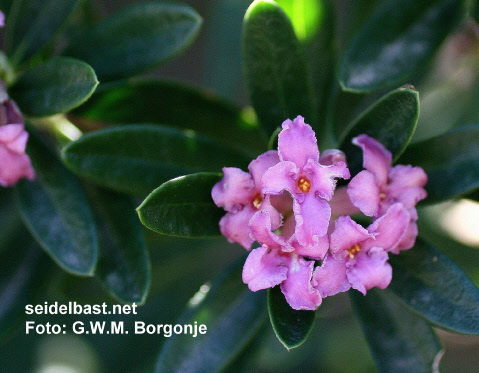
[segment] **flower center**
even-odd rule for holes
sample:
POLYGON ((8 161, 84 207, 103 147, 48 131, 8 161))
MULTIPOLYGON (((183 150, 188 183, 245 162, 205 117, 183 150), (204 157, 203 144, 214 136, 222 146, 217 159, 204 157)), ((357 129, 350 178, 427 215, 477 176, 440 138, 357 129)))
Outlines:
POLYGON ((252 203, 253 203, 253 206, 257 209, 259 209, 262 203, 263 199, 261 194, 260 194, 256 196, 252 203))
POLYGON ((352 259, 354 259, 355 255, 360 251, 360 248, 358 244, 356 244, 347 249, 349 258, 352 259))
POLYGON ((307 178, 303 177, 301 177, 298 182, 298 187, 301 192, 305 193, 309 192, 309 191, 311 187, 311 183, 307 178))
POLYGON ((382 192, 380 194, 380 200, 382 201, 387 197, 386 193, 382 192))

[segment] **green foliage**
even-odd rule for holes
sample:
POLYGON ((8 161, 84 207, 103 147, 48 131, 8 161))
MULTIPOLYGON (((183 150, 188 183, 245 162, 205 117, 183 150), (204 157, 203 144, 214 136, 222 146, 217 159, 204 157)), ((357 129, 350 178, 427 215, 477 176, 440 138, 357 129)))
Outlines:
POLYGON ((440 358, 442 357, 443 352, 436 336, 429 324, 409 311, 393 300, 388 298, 385 293, 372 288, 365 297, 357 291, 350 291, 351 300, 368 342, 378 371, 383 372, 433 372, 438 371, 440 358))
POLYGON ((141 304, 145 302, 150 282, 150 261, 141 225, 135 213, 135 204, 131 197, 104 190, 97 190, 95 194, 95 204, 98 208, 100 217, 98 226, 99 234, 99 254, 98 263, 95 274, 99 277, 111 294, 122 302, 141 304))
POLYGON ((361 134, 366 134, 374 138, 383 144, 393 155, 393 159, 397 159, 407 146, 413 135, 415 130, 419 114, 419 96, 418 92, 410 88, 399 88, 387 94, 379 99, 357 117, 351 124, 340 142, 340 149, 344 151, 348 160, 348 165, 353 175, 359 171, 362 167, 362 151, 359 147, 352 144, 352 139, 361 134))
POLYGON ((214 171, 219 172, 225 163, 246 168, 249 160, 236 150, 222 146, 192 131, 182 131, 170 127, 153 125, 130 125, 128 126, 113 127, 88 134, 76 141, 69 144, 63 149, 62 156, 65 163, 69 168, 80 176, 85 177, 98 184, 118 191, 140 195, 146 195, 162 183, 172 178, 199 171, 214 171))
POLYGON ((223 214, 215 205, 211 197, 211 191, 214 185, 221 180, 222 175, 214 173, 199 173, 180 177, 166 182, 152 192, 137 209, 140 220, 147 227, 159 233, 187 237, 204 237, 220 235, 219 226, 219 221, 223 214))
POLYGON ((48 148, 38 136, 32 132, 28 143, 27 152, 31 156, 36 175, 36 181, 23 180, 16 186, 21 214, 26 225, 43 249, 64 269, 69 272, 81 275, 92 275, 96 265, 98 252, 97 234, 92 212, 88 200, 78 179, 65 168, 52 150, 48 148))
POLYGON ((383 4, 356 35, 346 52, 341 65, 339 75, 339 81, 344 90, 359 92, 368 92, 397 85, 409 78, 426 63, 428 62, 449 33, 453 32, 465 15, 465 5, 463 0, 448 0, 444 1, 434 0, 423 1, 407 0, 399 2, 392 0, 387 0, 383 4))
POLYGON ((277 129, 286 118, 292 119, 301 114, 314 128, 317 122, 317 113, 307 66, 301 46, 294 33, 291 23, 286 15, 277 4, 272 1, 257 0, 253 2, 246 12, 243 28, 243 68, 250 98, 258 117, 259 121, 269 136, 277 129))
POLYGON ((268 308, 270 320, 276 335, 280 342, 288 349, 294 348, 300 346, 307 338, 314 324, 316 313, 315 311, 299 310, 292 309, 286 301, 284 296, 279 286, 273 288, 268 290, 268 308))
POLYGON ((193 40, 197 34, 202 21, 199 15, 189 7, 166 3, 156 3, 152 2, 137 5, 133 7, 127 8, 106 19, 73 40, 64 53, 69 56, 83 60, 92 66, 102 82, 126 78, 135 74, 142 73, 160 64, 173 57, 185 49, 193 40))
POLYGON ((192 130, 209 137, 220 143, 224 143, 239 148, 251 149, 254 155, 266 149, 266 138, 256 123, 248 122, 239 108, 216 97, 213 93, 175 82, 149 79, 136 79, 98 91, 85 103, 75 113, 91 120, 118 124, 137 123, 150 123, 168 125, 179 128, 192 130))
POLYGON ((428 183, 426 187, 428 194, 427 203, 436 203, 472 192, 479 188, 479 125, 460 126, 444 134, 411 145, 400 159, 400 163, 406 164, 410 163, 422 167, 428 175, 428 183))
POLYGON ((479 335, 479 290, 463 271, 458 267, 446 256, 422 240, 418 238, 415 247, 397 256, 392 256, 390 260, 394 274, 393 279, 388 289, 408 307, 433 324, 442 328, 460 333, 479 335))
POLYGON ((11 2, 7 16, 5 41, 8 54, 14 64, 19 64, 33 57, 47 45, 69 18, 78 6, 80 2, 79 0, 64 0, 60 1, 52 0, 16 0, 11 2))
POLYGON ((23 113, 33 116, 46 116, 68 111, 76 107, 89 98, 96 88, 98 82, 95 73, 91 67, 84 62, 70 58, 58 57, 49 60, 28 70, 23 74, 20 77, 11 88, 10 93, 12 97, 18 104, 21 108, 23 113))
POLYGON ((172 336, 163 347, 158 360, 156 368, 156 372, 170 372, 191 371, 216 372, 227 366, 253 338, 266 320, 266 301, 264 292, 254 293, 248 290, 245 285, 238 281, 242 268, 244 258, 241 258, 217 277, 214 282, 201 288, 186 311, 177 322, 178 324, 207 325, 207 333, 199 334, 193 339, 190 335, 180 334, 172 336))

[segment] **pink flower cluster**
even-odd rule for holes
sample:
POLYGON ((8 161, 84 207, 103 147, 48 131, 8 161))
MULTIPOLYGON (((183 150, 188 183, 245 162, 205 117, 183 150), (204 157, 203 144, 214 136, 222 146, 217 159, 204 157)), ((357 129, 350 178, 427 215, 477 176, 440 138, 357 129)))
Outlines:
POLYGON ((26 144, 28 139, 28 134, 24 128, 23 118, 14 102, 7 98, 0 102, 0 185, 5 187, 14 185, 22 178, 26 178, 31 180, 36 176, 31 165, 30 158, 25 153, 26 144))
POLYGON ((253 292, 279 285, 290 306, 295 309, 314 310, 321 304, 322 298, 355 288, 364 294, 373 287, 386 288, 392 279, 392 269, 388 262, 388 253, 396 254, 413 246, 417 235, 415 203, 426 197, 425 187, 427 176, 421 168, 399 165, 392 167, 391 154, 376 140, 366 135, 359 135, 352 142, 362 148, 364 170, 352 178, 347 185, 336 188, 337 180, 351 178, 344 153, 334 149, 326 150, 320 156, 314 131, 299 115, 294 121, 285 120, 278 138, 278 151, 268 151, 250 163, 248 172, 228 167, 223 168, 224 177, 212 189, 212 197, 216 205, 228 211, 220 222, 221 233, 231 242, 237 242, 250 251, 243 269, 243 280, 253 292), (350 217, 361 213, 372 218, 372 222, 366 229, 350 217), (250 250, 254 241, 262 246, 250 250))

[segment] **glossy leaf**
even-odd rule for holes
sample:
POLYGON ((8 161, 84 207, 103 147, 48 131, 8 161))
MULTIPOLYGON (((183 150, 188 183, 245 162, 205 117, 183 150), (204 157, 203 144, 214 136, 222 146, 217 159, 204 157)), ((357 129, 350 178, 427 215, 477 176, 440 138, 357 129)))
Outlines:
POLYGON ((419 238, 414 248, 404 252, 397 256, 391 255, 390 262, 393 267, 393 278, 388 290, 398 298, 406 306, 438 327, 460 333, 479 335, 479 290, 463 271, 458 267, 446 256, 419 238))
POLYGON ((232 146, 251 149, 256 155, 266 149, 266 138, 255 123, 247 122, 238 108, 220 100, 210 92, 175 82, 156 80, 133 80, 124 82, 120 85, 98 91, 83 105, 74 113, 91 120, 115 123, 140 123, 165 124, 185 129, 190 129, 206 135, 222 143, 226 143, 232 146))
POLYGON ((357 34, 347 50, 342 61, 339 74, 339 81, 344 90, 360 92, 368 92, 405 83, 419 68, 429 61, 446 37, 454 30, 465 15, 465 5, 463 0, 430 0, 426 1, 406 0, 400 2, 389 0, 384 2, 357 34))
POLYGON ((150 281, 150 264, 148 252, 143 235, 142 227, 135 212, 135 204, 131 197, 106 190, 97 190, 95 194, 95 204, 98 208, 100 215, 99 224, 99 256, 97 268, 95 273, 100 279, 111 294, 122 302, 130 303, 143 304, 148 292, 150 281))
POLYGON ((63 159, 65 164, 78 175, 85 177, 98 184, 118 191, 142 195, 146 195, 165 181, 183 175, 201 171, 214 171, 219 172, 223 166, 238 166, 245 169, 250 161, 236 150, 219 145, 209 139, 196 134, 192 131, 182 131, 172 128, 155 125, 126 125, 98 131, 85 135, 78 140, 67 145, 63 150, 63 159))
POLYGON ((18 0, 13 2, 12 6, 9 10, 8 19, 6 23, 6 42, 9 56, 14 64, 18 64, 32 57, 50 42, 78 6, 80 2, 79 0, 64 0, 60 1, 54 0, 18 0))
POLYGON ((17 103, 24 114, 35 116, 46 116, 68 111, 76 107, 89 98, 96 88, 98 82, 94 71, 89 65, 81 61, 70 58, 58 57, 49 60, 26 71, 15 83, 9 92, 12 97, 17 103))
POLYGON ((310 124, 315 128, 317 123, 317 116, 309 74, 301 45, 297 39, 289 19, 279 6, 272 1, 262 0, 256 0, 251 4, 246 13, 243 26, 242 46, 243 50, 243 66, 246 84, 248 88, 249 96, 260 122, 269 136, 287 119, 293 119, 298 115, 305 117, 306 122, 310 124))
POLYGON ((394 161, 403 152, 411 139, 415 131, 419 115, 419 95, 417 91, 411 88, 399 88, 387 94, 382 97, 362 113, 358 117, 348 128, 340 143, 340 149, 344 151, 347 157, 349 167, 354 175, 362 168, 362 152, 361 148, 352 144, 352 139, 361 134, 366 134, 376 139, 392 153, 394 161))
MULTIPOLYGON (((33 241, 26 231, 26 235, 29 239, 27 245, 18 245, 18 241, 11 244, 6 252, 3 252, 0 258, 2 263, 2 271, 0 271, 0 338, 11 332, 22 318, 25 318, 25 306, 28 304, 34 304, 39 301, 44 293, 46 286, 46 280, 51 273, 52 262, 33 241)), ((20 242, 24 243, 24 237, 17 237, 20 242)))
POLYGON ((266 317, 266 298, 264 292, 252 292, 241 282, 241 274, 244 258, 240 258, 234 265, 226 270, 212 282, 211 286, 205 284, 194 297, 195 300, 176 323, 178 324, 207 325, 206 334, 198 334, 195 338, 187 334, 174 334, 168 339, 160 353, 156 368, 156 372, 187 372, 191 371, 212 372, 218 372, 237 356, 247 344, 257 333, 265 321, 266 317))
POLYGON ((479 125, 475 124, 456 128, 442 135, 420 142, 411 145, 399 160, 400 164, 410 164, 422 167, 428 176, 428 182, 425 186, 428 196, 424 203, 436 203, 469 193, 479 188, 479 125))
POLYGON ((97 233, 89 203, 77 178, 68 171, 52 151, 32 131, 28 142, 27 151, 31 158, 33 167, 36 173, 36 180, 32 182, 23 180, 16 186, 20 208, 23 219, 30 231, 46 252, 64 269, 75 274, 84 275, 92 275, 97 259, 97 233))
POLYGON ((311 39, 320 28, 323 14, 323 5, 322 1, 314 0, 297 0, 293 1, 287 0, 276 0, 276 2, 285 12, 291 20, 293 26, 296 34, 299 40, 304 41, 311 39))
POLYGON ((69 56, 83 60, 93 66, 101 82, 124 78, 143 72, 154 67, 178 54, 190 44, 198 33, 202 20, 196 12, 187 6, 170 3, 155 3, 151 2, 137 5, 125 9, 106 19, 74 40, 64 53, 69 56))
POLYGON ((350 295, 355 312, 359 319, 370 348, 378 372, 402 372, 406 373, 413 372, 438 372, 439 364, 443 352, 434 331, 427 322, 412 313, 393 300, 387 297, 385 293, 373 288, 364 296, 356 291, 350 291, 350 295))
POLYGON ((277 286, 271 289, 268 289, 268 308, 270 320, 276 335, 280 342, 288 349, 297 347, 304 343, 308 336, 314 324, 316 311, 298 310, 292 309, 287 302, 279 286, 277 286))
POLYGON ((163 184, 152 192, 137 209, 140 220, 147 227, 159 233, 178 236, 193 237, 200 237, 217 236, 221 234, 219 230, 219 221, 224 214, 223 210, 217 207, 212 200, 211 191, 214 185, 221 180, 222 175, 215 173, 198 173, 173 179, 163 184))

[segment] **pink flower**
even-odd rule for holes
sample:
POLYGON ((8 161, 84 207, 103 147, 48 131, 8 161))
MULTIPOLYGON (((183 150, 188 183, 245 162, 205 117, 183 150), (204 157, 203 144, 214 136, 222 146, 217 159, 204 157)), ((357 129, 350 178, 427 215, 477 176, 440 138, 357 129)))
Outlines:
POLYGON ((389 208, 385 214, 376 220, 366 229, 352 220, 349 216, 342 216, 337 219, 335 228, 330 238, 330 254, 326 257, 321 266, 316 269, 313 275, 313 286, 318 290, 322 297, 333 295, 340 292, 348 290, 351 286, 364 294, 373 287, 386 288, 390 283, 392 276, 392 267, 387 263, 388 257, 388 252, 393 252, 402 240, 409 226, 410 216, 401 203, 396 203, 389 208))
MULTIPOLYGON (((278 151, 280 162, 268 169, 262 177, 263 189, 263 194, 281 195, 285 190, 293 197, 293 210, 295 221, 295 237, 299 244, 314 251, 318 248, 323 241, 322 237, 327 234, 331 211, 328 201, 332 198, 337 178, 349 178, 349 172, 344 161, 340 160, 328 165, 320 164, 319 152, 314 132, 310 126, 304 122, 304 117, 298 116, 294 121, 286 120, 282 125, 283 129, 278 138, 278 151)), ((322 257, 326 254, 327 248, 323 248, 322 257)))
POLYGON ((376 140, 366 135, 361 135, 353 139, 353 143, 363 148, 363 165, 365 169, 357 174, 348 184, 348 194, 352 203, 362 211, 365 215, 377 218, 381 216, 395 203, 400 202, 408 211, 411 217, 408 231, 400 245, 398 245, 394 253, 411 248, 414 244, 417 233, 416 221, 418 217, 415 207, 418 202, 427 196, 424 186, 427 182, 427 176, 421 167, 399 165, 392 167, 392 157, 390 152, 376 140))
POLYGON ((18 109, 13 101, 6 99, 0 103, 0 185, 5 187, 15 185, 21 178, 25 178, 32 180, 35 176, 29 157, 25 154, 25 150, 28 137, 28 133, 24 129, 23 119, 18 109))
MULTIPOLYGON (((261 177, 267 169, 275 164, 279 161, 278 155, 276 151, 269 151, 259 156, 248 165, 249 173, 242 171, 241 169, 228 167, 223 168, 224 178, 212 188, 212 197, 216 205, 225 209, 228 213, 220 220, 220 229, 222 234, 231 242, 236 242, 240 244, 248 250, 254 241, 251 237, 248 225, 251 218, 263 204, 263 195, 261 191, 261 177)), ((275 224, 279 226, 279 219, 275 224)))

